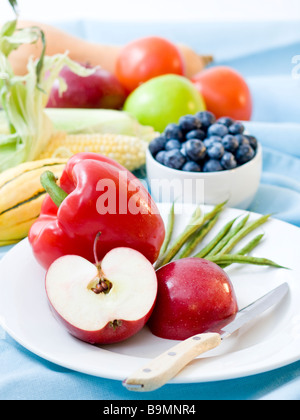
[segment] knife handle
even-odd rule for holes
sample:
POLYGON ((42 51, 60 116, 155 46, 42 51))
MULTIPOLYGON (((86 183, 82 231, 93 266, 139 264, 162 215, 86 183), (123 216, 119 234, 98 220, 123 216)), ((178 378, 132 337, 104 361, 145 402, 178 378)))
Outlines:
POLYGON ((149 362, 149 363, 136 371, 126 379, 122 383, 128 390, 142 392, 152 391, 159 388, 165 384, 176 375, 191 361, 197 356, 218 346, 221 342, 221 336, 216 333, 206 333, 195 335, 181 342, 168 350, 149 362))

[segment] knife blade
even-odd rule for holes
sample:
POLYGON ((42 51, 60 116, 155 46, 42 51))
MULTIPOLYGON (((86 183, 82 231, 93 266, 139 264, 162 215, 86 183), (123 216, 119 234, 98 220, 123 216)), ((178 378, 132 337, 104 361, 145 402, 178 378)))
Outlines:
POLYGON ((233 333, 249 322, 257 318, 267 310, 279 303, 288 292, 289 288, 288 283, 283 283, 241 310, 237 312, 235 316, 216 324, 213 328, 206 332, 195 335, 179 343, 152 360, 146 365, 139 369, 123 381, 123 385, 130 391, 145 392, 155 390, 166 384, 169 380, 173 378, 192 360, 199 355, 215 348, 221 344, 222 340, 226 339, 233 333))

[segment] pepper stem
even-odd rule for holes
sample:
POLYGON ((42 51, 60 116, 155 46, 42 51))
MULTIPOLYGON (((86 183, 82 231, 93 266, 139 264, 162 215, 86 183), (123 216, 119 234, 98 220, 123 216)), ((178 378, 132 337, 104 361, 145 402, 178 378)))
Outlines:
POLYGON ((40 176, 40 181, 43 187, 50 196, 53 202, 59 207, 63 201, 68 195, 64 190, 56 184, 57 179, 54 174, 50 171, 46 171, 40 176))

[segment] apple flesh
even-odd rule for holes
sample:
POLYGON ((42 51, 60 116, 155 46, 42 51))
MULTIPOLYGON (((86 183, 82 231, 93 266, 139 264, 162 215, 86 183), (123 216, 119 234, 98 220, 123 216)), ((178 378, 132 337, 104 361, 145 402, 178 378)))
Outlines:
POLYGON ((106 254, 100 264, 93 264, 80 256, 68 255, 58 258, 49 268, 46 274, 46 290, 47 296, 55 315, 71 334, 82 341, 94 344, 108 344, 122 341, 135 334, 143 328, 150 316, 155 303, 157 292, 157 279, 155 271, 151 263, 139 252, 130 248, 115 248, 106 254))
MULTIPOLYGON (((85 77, 80 76, 74 73, 66 66, 65 66, 60 73, 59 77, 63 79, 67 86, 67 90, 61 94, 59 91, 59 80, 55 81, 51 90, 47 106, 49 108, 84 108, 95 109, 99 108, 104 109, 121 109, 127 96, 125 89, 118 80, 115 75, 101 68, 97 68, 93 74, 85 77)), ((86 64, 85 67, 92 68, 86 64)))
POLYGON ((223 269, 214 263, 204 259, 196 258, 187 258, 177 260, 166 265, 157 270, 158 290, 156 304, 153 312, 149 320, 148 325, 153 334, 162 338, 177 340, 183 340, 189 337, 206 331, 213 327, 216 323, 232 316, 237 312, 238 308, 237 302, 233 286, 228 276, 223 269))

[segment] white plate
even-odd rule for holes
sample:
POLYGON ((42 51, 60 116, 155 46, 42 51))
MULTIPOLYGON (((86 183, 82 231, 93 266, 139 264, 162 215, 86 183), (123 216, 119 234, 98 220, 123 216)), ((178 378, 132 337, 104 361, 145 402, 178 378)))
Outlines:
MULTIPOLYGON (((283 265, 291 268, 291 270, 278 269, 266 267, 233 265, 226 269, 234 285, 240 309, 283 282, 288 282, 290 289, 289 293, 280 304, 224 341, 220 347, 196 359, 179 374, 171 383, 188 383, 214 381, 241 377, 268 371, 288 364, 300 359, 300 257, 299 249, 300 239, 300 229, 286 223, 273 219, 255 232, 265 231, 265 239, 252 254, 270 258, 283 265)), ((153 336, 146 327, 140 333, 123 343, 99 347, 84 343, 74 338, 57 322, 49 308, 44 288, 44 270, 35 262, 28 241, 24 240, 12 249, 3 259, 0 264, 0 314, 3 327, 14 339, 26 348, 42 358, 67 368, 88 374, 112 379, 121 380, 176 342, 161 339, 153 336)), ((218 223, 205 241, 209 240, 226 221, 246 212, 233 209, 226 209, 218 223)), ((181 214, 177 214, 177 232, 183 228, 193 210, 190 206, 186 206, 181 214)), ((159 207, 165 220, 170 206, 166 204, 159 207)), ((259 216, 251 213, 250 220, 259 216)))

